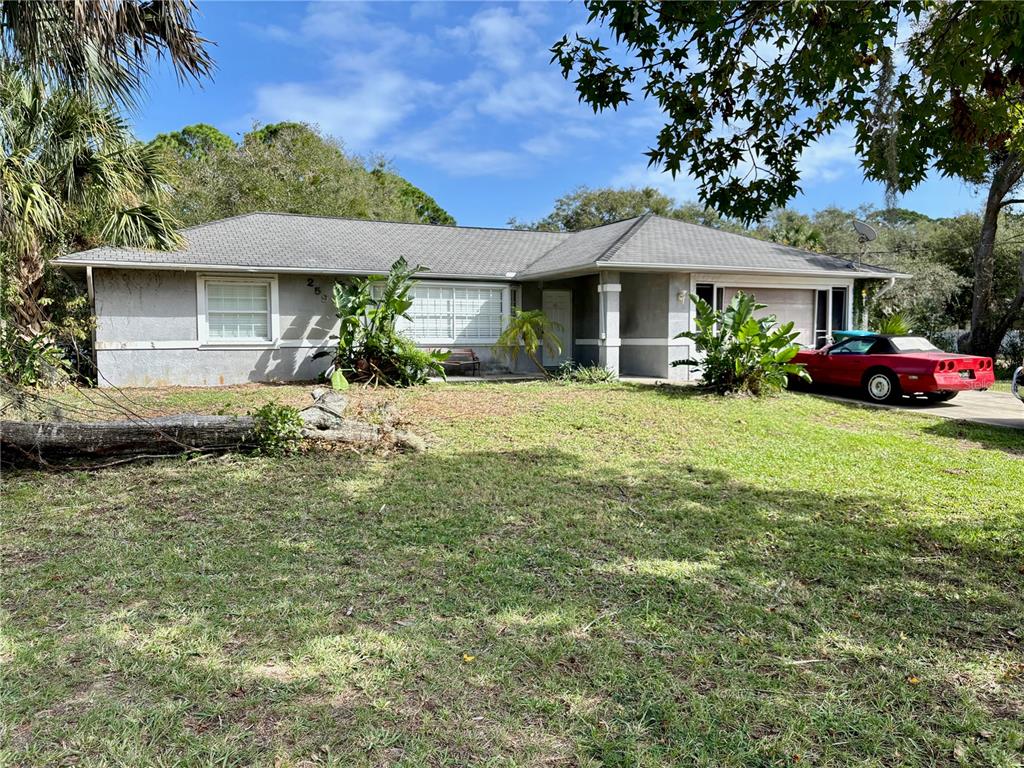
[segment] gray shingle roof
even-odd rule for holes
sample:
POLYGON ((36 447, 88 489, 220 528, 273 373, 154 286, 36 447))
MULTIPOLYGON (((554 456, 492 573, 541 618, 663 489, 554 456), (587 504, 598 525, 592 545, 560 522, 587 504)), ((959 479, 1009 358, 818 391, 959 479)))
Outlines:
POLYGON ((372 221, 255 212, 182 230, 188 247, 177 251, 156 251, 104 247, 68 255, 58 260, 60 264, 118 263, 208 267, 221 266, 264 269, 288 269, 329 272, 385 272, 401 256, 440 275, 505 278, 507 272, 517 272, 565 239, 569 234, 372 221))
POLYGON ((708 227, 649 214, 644 216, 577 233, 528 266, 521 276, 541 275, 554 271, 567 271, 599 266, 604 268, 664 266, 669 269, 697 270, 711 272, 718 270, 759 272, 839 272, 857 276, 901 274, 888 269, 861 264, 835 256, 825 255, 708 227))
POLYGON ((57 261, 63 265, 114 264, 194 268, 213 267, 347 273, 384 273, 400 255, 436 275, 506 279, 509 273, 525 278, 604 269, 656 267, 679 270, 730 270, 804 273, 839 272, 855 276, 892 276, 897 272, 649 214, 575 233, 556 233, 358 220, 271 213, 252 213, 185 229, 186 248, 169 252, 104 247, 65 256, 57 261))
POLYGON ((628 234, 643 219, 633 218, 590 229, 578 231, 554 246, 538 259, 534 261, 524 270, 524 274, 543 274, 567 270, 573 270, 593 265, 628 234))

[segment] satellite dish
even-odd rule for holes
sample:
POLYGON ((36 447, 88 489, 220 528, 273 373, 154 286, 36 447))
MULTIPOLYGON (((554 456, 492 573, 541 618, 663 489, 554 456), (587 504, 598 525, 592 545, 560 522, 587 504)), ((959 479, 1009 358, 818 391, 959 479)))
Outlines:
POLYGON ((858 243, 863 244, 873 241, 877 238, 877 234, 873 227, 864 222, 857 220, 853 220, 852 225, 858 235, 858 243))

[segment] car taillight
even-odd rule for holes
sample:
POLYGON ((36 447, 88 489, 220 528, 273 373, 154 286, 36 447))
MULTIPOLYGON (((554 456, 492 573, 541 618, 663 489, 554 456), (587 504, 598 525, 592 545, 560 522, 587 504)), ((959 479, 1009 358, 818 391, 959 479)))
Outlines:
POLYGON ((937 363, 936 367, 936 371, 942 372, 943 371, 952 370, 954 366, 953 361, 949 360, 942 360, 937 363))

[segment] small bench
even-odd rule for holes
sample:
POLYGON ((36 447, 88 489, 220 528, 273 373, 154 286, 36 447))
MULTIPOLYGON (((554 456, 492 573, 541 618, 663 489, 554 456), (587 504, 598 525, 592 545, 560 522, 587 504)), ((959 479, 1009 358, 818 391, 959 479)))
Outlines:
POLYGON ((449 350, 449 357, 442 363, 446 370, 451 369, 455 369, 448 372, 460 373, 468 370, 473 375, 480 375, 481 361, 472 348, 455 348, 449 350))

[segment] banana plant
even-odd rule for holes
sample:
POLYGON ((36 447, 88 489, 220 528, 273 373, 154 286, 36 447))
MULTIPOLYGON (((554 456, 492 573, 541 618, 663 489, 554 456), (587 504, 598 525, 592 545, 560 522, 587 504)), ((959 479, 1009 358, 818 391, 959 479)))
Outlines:
POLYGON ((696 330, 678 334, 676 338, 692 340, 700 357, 674 361, 673 366, 685 365, 699 369, 705 386, 719 393, 743 392, 756 395, 778 391, 787 386, 790 375, 810 382, 810 377, 803 365, 790 362, 800 349, 795 340, 800 334, 793 330, 794 325, 791 321, 778 326, 776 315, 755 316, 767 306, 757 303, 754 296, 738 291, 725 309, 717 311, 695 294, 689 294, 696 313, 696 330))

